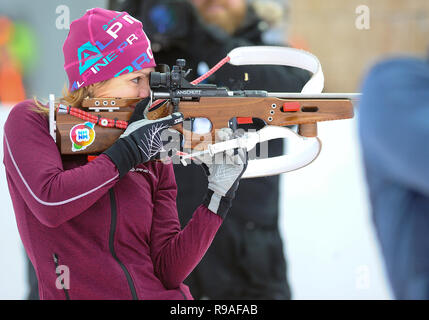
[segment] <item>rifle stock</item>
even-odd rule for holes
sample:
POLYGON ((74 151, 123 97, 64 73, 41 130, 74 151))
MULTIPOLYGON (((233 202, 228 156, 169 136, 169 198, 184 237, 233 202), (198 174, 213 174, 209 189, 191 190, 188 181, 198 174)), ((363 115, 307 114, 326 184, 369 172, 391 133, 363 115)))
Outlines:
MULTIPOLYGON (((348 99, 318 99, 314 100, 310 99, 284 99, 269 97, 254 98, 236 97, 205 97, 197 101, 193 102, 184 101, 180 103, 177 111, 181 112, 185 119, 190 118, 208 118, 212 124, 209 140, 206 134, 200 135, 189 131, 183 130, 183 125, 179 125, 175 128, 180 132, 185 135, 185 147, 200 150, 205 148, 206 144, 215 141, 215 130, 227 127, 229 122, 233 118, 255 118, 263 120, 266 125, 285 126, 298 125, 300 135, 307 137, 313 137, 317 136, 317 122, 345 119, 353 118, 354 113, 352 101, 348 99)), ((172 105, 165 105, 147 114, 148 119, 156 119, 167 115, 172 112, 172 105)))
MULTIPOLYGON (((185 148, 201 150, 215 141, 215 131, 228 126, 230 120, 234 118, 254 118, 261 119, 267 125, 283 126, 298 125, 299 135, 306 137, 317 137, 317 122, 354 118, 352 99, 344 99, 339 94, 337 99, 319 97, 315 99, 286 99, 274 97, 203 97, 195 101, 181 101, 176 109, 171 103, 165 103, 147 113, 147 118, 152 120, 164 117, 172 113, 175 109, 183 114, 185 119, 196 118, 208 118, 211 123, 211 131, 206 134, 197 134, 185 129, 182 123, 173 127, 185 136, 185 148)), ((94 141, 87 147, 82 150, 73 150, 72 146, 71 131, 73 127, 84 122, 83 120, 70 115, 56 112, 56 131, 57 143, 62 154, 97 154, 103 152, 117 140, 124 130, 99 126, 94 126, 95 136, 94 141)), ((120 99, 115 103, 116 111, 99 111, 100 106, 111 106, 111 101, 115 101, 115 98, 94 98, 85 100, 83 106, 92 109, 91 114, 101 117, 128 121, 133 111, 130 106, 138 102, 140 98, 120 99)))

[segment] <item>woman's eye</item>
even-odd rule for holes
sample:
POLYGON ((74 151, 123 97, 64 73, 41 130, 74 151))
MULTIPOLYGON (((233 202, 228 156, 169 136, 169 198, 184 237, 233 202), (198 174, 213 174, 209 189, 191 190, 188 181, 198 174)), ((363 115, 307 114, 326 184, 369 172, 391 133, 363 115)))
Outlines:
POLYGON ((132 81, 137 84, 139 83, 140 77, 138 77, 131 80, 132 81))

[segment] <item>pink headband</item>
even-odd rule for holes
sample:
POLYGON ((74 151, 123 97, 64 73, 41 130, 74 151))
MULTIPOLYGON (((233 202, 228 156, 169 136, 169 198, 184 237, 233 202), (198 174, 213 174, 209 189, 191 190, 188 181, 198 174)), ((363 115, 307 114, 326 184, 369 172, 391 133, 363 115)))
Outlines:
POLYGON ((80 88, 127 73, 142 69, 156 66, 151 47, 150 41, 143 30, 142 23, 125 12, 120 12, 97 8, 87 10, 85 15, 71 23, 68 36, 63 46, 63 50, 65 62, 64 67, 67 73, 69 81, 69 90, 74 91, 80 88))

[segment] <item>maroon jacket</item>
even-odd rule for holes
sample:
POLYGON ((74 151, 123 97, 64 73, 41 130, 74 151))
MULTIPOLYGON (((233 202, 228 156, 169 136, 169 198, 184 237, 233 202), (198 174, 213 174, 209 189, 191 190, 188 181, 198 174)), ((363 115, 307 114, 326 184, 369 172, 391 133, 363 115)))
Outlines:
POLYGON ((176 196, 177 190, 172 165, 166 165, 159 162, 151 162, 139 166, 120 179, 117 169, 107 156, 103 155, 88 163, 83 156, 74 156, 69 159, 62 158, 54 141, 49 133, 47 117, 33 111, 35 104, 29 100, 16 105, 11 111, 4 128, 4 161, 8 183, 18 227, 25 249, 35 268, 39 283, 40 299, 192 299, 189 288, 182 283, 204 255, 222 222, 221 218, 202 205, 197 208, 192 219, 185 228, 181 231, 176 206, 176 196), (57 289, 59 266, 67 266, 69 271, 69 289, 57 289))

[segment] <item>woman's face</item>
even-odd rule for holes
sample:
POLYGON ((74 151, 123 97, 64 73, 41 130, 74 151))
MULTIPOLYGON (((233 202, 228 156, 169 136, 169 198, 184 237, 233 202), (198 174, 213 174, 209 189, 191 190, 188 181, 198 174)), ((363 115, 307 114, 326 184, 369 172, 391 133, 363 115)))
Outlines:
POLYGON ((110 79, 103 83, 99 85, 95 85, 93 91, 94 97, 99 97, 101 98, 106 97, 129 98, 136 97, 145 98, 150 96, 149 74, 154 71, 154 68, 146 68, 130 73, 124 74, 114 78, 110 79))

